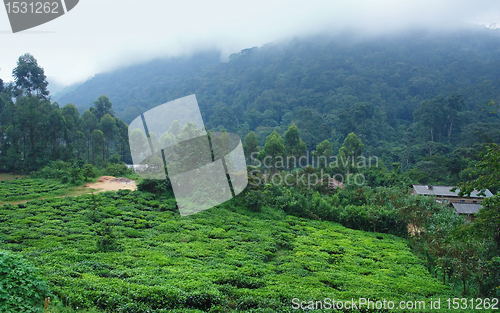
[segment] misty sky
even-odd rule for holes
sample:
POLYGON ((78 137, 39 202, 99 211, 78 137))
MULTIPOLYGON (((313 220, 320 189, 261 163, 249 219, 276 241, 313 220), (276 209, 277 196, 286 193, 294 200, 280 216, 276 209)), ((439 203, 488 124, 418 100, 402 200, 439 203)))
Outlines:
POLYGON ((71 11, 59 18, 43 25, 17 34, 12 34, 6 11, 0 8, 0 77, 5 81, 12 80, 11 74, 19 56, 27 52, 33 54, 45 71, 51 83, 66 85, 85 80, 96 73, 131 64, 143 62, 157 57, 174 56, 209 48, 219 48, 225 56, 249 47, 258 46, 273 41, 327 31, 335 32, 350 28, 373 34, 403 31, 408 28, 455 29, 471 23, 500 23, 500 0, 416 0, 346 0, 338 1, 256 0, 248 1, 226 0, 189 0, 179 1, 157 0, 80 0, 79 4, 71 11))

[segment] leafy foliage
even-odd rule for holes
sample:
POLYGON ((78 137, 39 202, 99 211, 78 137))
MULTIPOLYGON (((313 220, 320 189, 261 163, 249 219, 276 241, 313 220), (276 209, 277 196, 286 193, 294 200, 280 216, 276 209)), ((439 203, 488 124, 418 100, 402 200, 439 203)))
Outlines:
POLYGON ((21 179, 23 180, 5 181, 0 181, 0 201, 6 201, 26 199, 32 199, 43 196, 48 194, 52 194, 63 189, 68 186, 53 180, 33 179, 21 179))
MULTIPOLYGON (((113 152, 119 155, 123 160, 130 161, 130 156, 127 138, 127 125, 113 115, 112 104, 106 96, 99 97, 94 104, 96 108, 86 109, 81 117, 77 108, 71 102, 61 108, 57 102, 51 103, 47 86, 46 76, 43 69, 32 55, 26 54, 19 58, 17 65, 13 71, 14 83, 5 88, 2 81, 0 95, 0 121, 1 145, 0 158, 1 162, 0 171, 5 172, 19 172, 28 173, 36 171, 48 165, 52 161, 61 160, 67 162, 73 159, 80 160, 95 164, 101 163, 105 164, 113 152)), ((77 181, 76 169, 70 179, 77 181)))
POLYGON ((123 163, 119 163, 117 164, 109 164, 102 170, 104 174, 111 176, 120 177, 118 176, 123 176, 130 172, 126 165, 123 163))
POLYGON ((17 97, 25 95, 32 96, 30 95, 35 95, 41 99, 47 99, 49 94, 47 87, 48 83, 43 69, 38 64, 36 59, 32 55, 27 53, 19 57, 16 68, 13 70, 13 74, 15 82, 15 86, 14 93, 17 97))
POLYGON ((5 251, 0 251, 0 291, 0 311, 5 312, 42 312, 43 308, 44 298, 49 296, 48 286, 45 280, 41 278, 39 270, 34 267, 30 264, 21 256, 5 251))
POLYGON ((152 311, 227 310, 285 310, 290 307, 290 299, 299 295, 306 300, 318 299, 327 295, 337 298, 347 299, 360 297, 402 299, 424 299, 441 295, 449 297, 449 290, 428 274, 421 261, 410 252, 405 240, 391 235, 351 230, 329 222, 313 221, 287 215, 264 206, 261 213, 253 213, 238 205, 238 197, 225 205, 184 218, 180 218, 173 198, 156 198, 151 194, 125 190, 116 193, 110 192, 72 198, 61 198, 33 201, 21 206, 4 206, 0 208, 0 238, 6 249, 21 251, 43 270, 52 290, 64 305, 82 308, 97 308, 107 311, 152 311), (103 225, 108 225, 120 249, 103 250, 96 245, 96 241, 111 233, 103 225))
POLYGON ((137 186, 138 190, 152 193, 157 194, 168 193, 168 192, 172 193, 173 192, 171 184, 169 179, 162 180, 150 179, 143 179, 137 186))
POLYGON ((409 172, 413 181, 425 184, 457 185, 478 159, 474 152, 480 149, 477 144, 500 143, 499 111, 484 104, 499 100, 500 88, 497 83, 500 63, 496 47, 500 39, 487 29, 443 34, 421 33, 416 32, 403 36, 393 36, 371 40, 351 34, 344 36, 318 36, 268 44, 258 48, 246 49, 231 56, 228 62, 220 62, 218 55, 212 52, 194 56, 155 61, 95 77, 61 98, 64 103, 72 101, 82 108, 91 105, 95 98, 105 93, 118 105, 114 107, 116 114, 127 122, 149 109, 171 100, 192 94, 196 94, 207 129, 225 129, 245 138, 252 130, 259 139, 257 146, 264 147, 266 138, 275 131, 283 138, 291 124, 296 125, 309 152, 326 139, 332 146, 332 155, 337 155, 344 140, 350 133, 355 133, 364 145, 364 155, 377 156, 386 164, 400 163, 402 172, 409 172), (457 159, 464 149, 469 149, 471 153, 463 154, 457 159))
POLYGON ((475 190, 481 191, 484 196, 484 190, 488 189, 494 193, 500 191, 500 146, 494 144, 485 146, 485 150, 480 153, 481 160, 480 160, 469 174, 469 178, 473 178, 465 183, 460 184, 460 194, 464 195, 468 195, 475 190))
MULTIPOLYGON (((153 62, 143 67, 135 66, 132 80, 128 71, 97 76, 72 93, 81 108, 97 97, 93 107, 79 115, 77 107, 71 103, 63 107, 49 101, 43 70, 29 54, 20 58, 14 73, 16 85, 0 85, 1 169, 11 171, 31 171, 43 168, 33 176, 71 182, 96 176, 95 165, 108 175, 121 176, 128 172, 120 160, 130 160, 126 124, 115 116, 114 110, 127 121, 153 106, 196 92, 208 128, 237 132, 242 137, 247 159, 256 151, 259 157, 249 163, 267 160, 266 168, 249 176, 250 188, 235 199, 217 208, 180 220, 169 180, 142 180, 136 192, 123 191, 68 199, 49 199, 0 208, 0 241, 10 250, 21 251, 46 271, 51 287, 65 305, 118 312, 209 311, 247 310, 252 311, 286 311, 290 298, 298 294, 307 299, 321 299, 326 292, 334 298, 421 299, 455 293, 498 296, 500 236, 499 195, 485 200, 474 224, 467 223, 433 199, 409 194, 408 187, 415 182, 428 184, 465 182, 460 187, 465 195, 475 189, 500 190, 499 179, 499 112, 481 104, 498 95, 499 60, 495 48, 499 38, 480 32, 445 38, 417 35, 410 38, 382 39, 376 42, 354 41, 327 37, 309 38, 244 50, 231 56, 229 62, 219 64, 218 55, 210 54, 191 59, 153 62), (345 174, 344 188, 332 189, 323 174, 345 174), (307 153, 305 166, 278 163, 286 157, 299 158, 307 153), (376 166, 357 166, 364 153, 376 157, 376 166), (276 174, 297 176, 295 184, 275 183, 276 174), (363 184, 351 183, 353 174, 363 175, 363 184), (88 94, 88 87, 99 92, 86 100, 88 94), (342 161, 340 167, 331 162, 332 157, 342 161), (105 93, 120 105, 114 108, 105 93), (143 89, 143 81, 156 84, 143 89)), ((55 193, 62 184, 38 181, 39 185, 0 185, 6 200, 27 196, 21 188, 35 195, 55 193)), ((164 135, 148 134, 152 142, 174 143, 186 135, 202 132, 175 121, 164 135)), ((134 129, 129 140, 146 144, 145 134, 134 129)), ((205 189, 192 198, 207 197, 205 189)), ((137 145, 137 153, 148 150, 137 145)))

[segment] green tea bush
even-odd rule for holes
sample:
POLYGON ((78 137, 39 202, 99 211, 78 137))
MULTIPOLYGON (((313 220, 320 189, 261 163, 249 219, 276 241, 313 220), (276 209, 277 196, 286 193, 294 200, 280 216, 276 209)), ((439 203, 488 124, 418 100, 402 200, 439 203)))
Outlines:
POLYGON ((23 180, 8 181, 4 181, 0 182, 0 201, 7 201, 38 198, 47 194, 57 194, 57 192, 67 187, 67 185, 59 183, 54 180, 32 179, 21 179, 23 180))
POLYGON ((49 294, 48 286, 45 280, 41 278, 39 270, 34 267, 27 262, 20 256, 4 251, 0 251, 0 312, 42 312, 43 308, 44 300, 49 294))
POLYGON ((98 234, 97 243, 97 249, 104 252, 111 251, 116 251, 120 249, 116 239, 116 235, 113 231, 112 226, 110 222, 106 221, 99 226, 96 232, 98 234))
MULTIPOLYGON (((429 274, 421 260, 410 251, 407 241, 395 236, 372 232, 367 206, 359 213, 370 232, 349 229, 330 222, 300 218, 271 207, 271 202, 280 207, 289 206, 299 211, 301 205, 287 202, 302 199, 291 191, 263 188, 262 194, 266 203, 260 212, 250 212, 238 198, 212 209, 181 218, 172 196, 133 191, 105 192, 92 195, 31 201, 20 206, 8 205, 0 207, 0 241, 5 249, 28 255, 34 264, 43 270, 51 290, 63 306, 74 309, 96 309, 106 312, 230 312, 236 309, 257 312, 288 312, 283 308, 290 308, 290 299, 299 296, 305 300, 322 298, 326 295, 340 299, 349 299, 353 297, 420 299, 442 295, 450 298, 450 290, 429 274), (90 217, 95 207, 99 216, 95 220, 90 217)), ((308 203, 307 209, 312 215, 316 207, 322 207, 325 212, 335 212, 332 216, 342 217, 344 208, 338 205, 338 196, 312 193, 303 195, 308 203)))

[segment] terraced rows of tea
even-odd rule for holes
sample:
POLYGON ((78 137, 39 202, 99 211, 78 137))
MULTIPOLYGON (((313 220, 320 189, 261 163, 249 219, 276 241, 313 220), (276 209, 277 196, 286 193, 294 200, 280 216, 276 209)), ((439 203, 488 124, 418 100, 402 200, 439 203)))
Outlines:
POLYGON ((54 180, 38 179, 22 179, 20 180, 9 181, 5 180, 0 182, 0 201, 6 201, 28 199, 32 199, 36 198, 59 191, 68 187, 66 185, 58 182, 54 180))
POLYGON ((195 312, 200 311, 223 312, 234 309, 261 312, 291 311, 293 297, 306 300, 366 298, 375 299, 426 299, 438 296, 449 297, 449 289, 428 274, 421 261, 409 250, 406 240, 390 235, 352 230, 330 222, 313 221, 285 215, 267 207, 260 213, 253 213, 239 207, 238 202, 233 200, 220 207, 182 218, 178 213, 173 198, 156 199, 150 194, 126 190, 71 198, 56 198, 0 207, 0 240, 3 249, 19 252, 41 269, 53 293, 64 305, 82 308, 95 308, 111 312, 195 312))

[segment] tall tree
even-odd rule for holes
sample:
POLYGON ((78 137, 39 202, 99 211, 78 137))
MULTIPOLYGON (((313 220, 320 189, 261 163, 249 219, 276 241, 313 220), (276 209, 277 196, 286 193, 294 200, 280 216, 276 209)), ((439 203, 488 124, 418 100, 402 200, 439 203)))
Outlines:
POLYGON ((478 218, 475 224, 483 228, 481 233, 490 235, 494 240, 499 250, 500 250, 500 169, 500 146, 493 144, 486 147, 486 151, 481 153, 481 160, 472 171, 469 176, 475 179, 459 184, 460 190, 460 194, 469 196, 474 190, 478 190, 484 195, 485 190, 488 189, 497 194, 493 197, 488 198, 483 201, 483 207, 479 212, 478 218))
POLYGON ((19 57, 16 68, 13 71, 13 75, 15 83, 14 88, 14 95, 17 97, 34 95, 41 99, 47 100, 49 96, 49 92, 47 89, 48 83, 43 68, 39 66, 36 59, 32 55, 27 53, 20 57, 19 57))
POLYGON ((126 162, 127 163, 132 163, 130 152, 129 142, 128 137, 128 125, 123 122, 122 120, 117 117, 115 117, 116 126, 118 131, 117 132, 117 138, 115 138, 115 143, 116 151, 121 155, 122 161, 126 162))
POLYGON ((93 131, 97 129, 98 125, 98 121, 95 115, 89 110, 85 110, 83 113, 82 120, 82 124, 83 130, 85 137, 87 140, 87 158, 90 162, 91 157, 90 156, 90 148, 92 143, 92 139, 91 135, 93 131))
POLYGON ((285 133, 285 138, 284 142, 285 148, 285 152, 286 156, 298 158, 306 153, 307 147, 300 137, 300 132, 296 125, 293 122, 292 124, 285 133))
POLYGON ((114 113, 112 110, 112 104, 110 100, 106 95, 102 95, 95 101, 94 102, 94 107, 96 108, 91 108, 91 110, 93 109, 98 120, 99 121, 100 121, 102 117, 108 114, 113 117, 114 113))
POLYGON ((95 163, 95 156, 96 152, 102 149, 102 157, 103 163, 105 160, 105 146, 104 148, 105 143, 105 139, 103 134, 102 131, 101 131, 97 129, 93 131, 91 135, 92 141, 93 160, 95 163))
POLYGON ((130 134, 129 138, 130 141, 131 153, 133 157, 135 162, 140 159, 141 161, 144 156, 144 154, 148 151, 148 147, 149 147, 147 138, 143 131, 139 129, 134 129, 130 134))
POLYGON ((465 109, 465 104, 463 96, 455 93, 448 97, 447 102, 448 120, 449 124, 448 133, 448 141, 451 142, 452 131, 453 129, 454 123, 456 120, 458 113, 464 109, 465 109))
POLYGON ((109 152, 110 144, 113 140, 118 130, 117 128, 115 119, 114 119, 108 113, 101 118, 100 127, 100 128, 103 133, 106 143, 106 147, 109 152))
POLYGON ((277 165, 279 160, 275 159, 278 157, 284 158, 283 157, 285 151, 285 147, 283 142, 283 138, 275 131, 272 132, 266 139, 265 145, 263 150, 267 156, 270 156, 272 160, 271 167, 274 171, 277 165))
POLYGON ((168 133, 172 134, 174 138, 182 131, 181 126, 178 120, 174 120, 171 125, 169 129, 168 128, 168 133))
POLYGON ((364 145, 358 137, 354 133, 350 133, 346 138, 342 146, 339 151, 339 159, 348 164, 348 168, 352 168, 356 164, 357 160, 362 154, 364 147, 364 145))
MULTIPOLYGON (((498 269, 500 254, 500 146, 493 144, 486 147, 485 151, 481 153, 481 160, 471 171, 470 176, 472 179, 459 185, 460 190, 459 195, 464 195, 469 196, 475 190, 479 190, 481 195, 485 195, 486 188, 494 192, 494 196, 485 198, 481 203, 482 207, 479 211, 473 224, 469 224, 463 233, 470 236, 473 240, 466 239, 465 244, 472 245, 471 251, 467 252, 460 265, 472 267, 470 274, 475 277, 478 284, 478 296, 481 295, 483 284, 489 285, 488 289, 498 288, 500 281, 500 273, 498 269), (484 243, 482 249, 479 248, 482 241, 484 243)), ((462 244, 459 251, 463 251, 464 248, 462 244)), ((464 293, 465 291, 465 278, 464 280, 464 293)))
POLYGON ((51 159, 55 160, 61 158, 61 151, 63 147, 61 144, 63 138, 66 131, 66 122, 62 114, 62 111, 58 109, 54 109, 50 114, 47 121, 50 126, 46 128, 49 130, 47 134, 49 140, 52 152, 51 155, 51 159))
POLYGON ((413 115, 416 121, 420 123, 421 127, 429 132, 431 141, 437 141, 441 142, 442 134, 447 131, 446 122, 446 118, 442 118, 447 116, 447 104, 445 98, 442 96, 438 96, 430 100, 425 100, 421 102, 420 108, 414 111, 413 115))
POLYGON ((26 139, 22 140, 27 142, 27 146, 25 143, 24 154, 24 158, 29 157, 30 163, 27 168, 33 169, 32 168, 36 162, 37 154, 35 146, 40 143, 40 131, 43 120, 45 117, 40 110, 42 104, 39 98, 32 96, 28 96, 26 97, 19 97, 16 102, 18 126, 21 131, 21 135, 26 139))
POLYGON ((327 140, 325 140, 316 146, 315 156, 318 158, 318 166, 321 167, 327 167, 328 165, 328 161, 334 152, 332 151, 333 145, 327 140))
POLYGON ((252 153, 260 151, 258 146, 259 142, 258 137, 252 130, 245 138, 243 142, 243 145, 245 156, 248 160, 250 160, 252 153))

